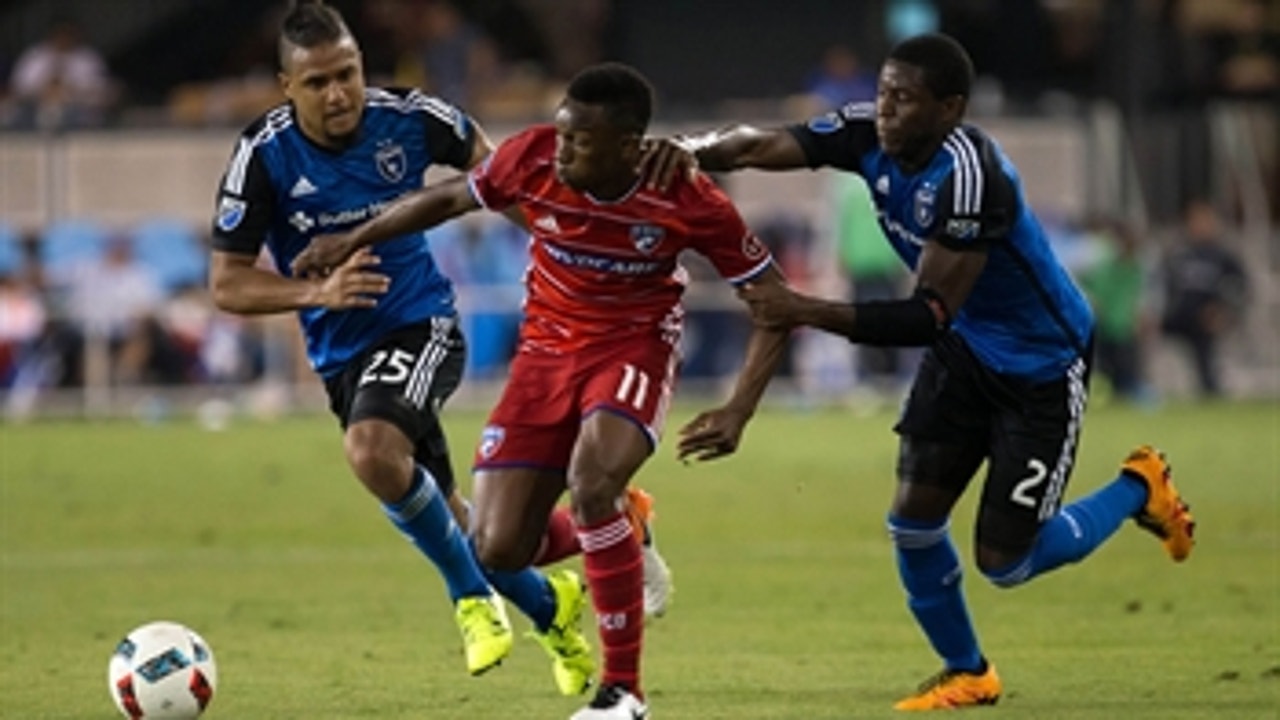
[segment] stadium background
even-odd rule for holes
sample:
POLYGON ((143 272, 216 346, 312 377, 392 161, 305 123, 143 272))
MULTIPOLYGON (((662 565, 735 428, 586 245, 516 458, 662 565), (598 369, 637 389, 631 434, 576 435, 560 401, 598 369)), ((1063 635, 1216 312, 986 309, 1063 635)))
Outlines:
MULTIPOLYGON (((102 344, 88 344, 88 384, 30 385, 0 374, 0 718, 116 718, 105 691, 105 661, 125 631, 149 619, 176 618, 201 631, 217 653, 221 683, 208 718, 378 718, 382 720, 566 717, 581 701, 552 694, 541 651, 523 642, 500 671, 475 682, 460 676, 457 636, 439 580, 385 523, 346 468, 332 418, 320 410, 320 391, 298 360, 291 316, 251 325, 211 314, 198 286, 214 186, 240 126, 273 96, 272 25, 282 4, 263 0, 0 0, 0 307, 0 330, 24 325, 13 299, 35 299, 50 325, 66 321, 65 288, 45 260, 100 254, 105 237, 126 237, 181 288, 161 312, 171 331, 190 329, 205 340, 203 378, 162 387, 112 383, 102 344), (76 16, 115 77, 116 100, 98 123, 20 128, 9 72, 56 15, 76 16), (257 337, 255 375, 221 365, 226 347, 257 337)), ((1158 397, 1108 404, 1098 383, 1069 495, 1079 497, 1114 477, 1116 463, 1134 443, 1153 440, 1169 451, 1198 521, 1196 556, 1175 567, 1146 533, 1127 527, 1087 562, 1009 593, 967 574, 972 611, 1009 692, 982 716, 1068 720, 1252 720, 1277 717, 1279 683, 1280 414, 1275 49, 1279 4, 1210 0, 776 0, 478 0, 458 5, 502 60, 483 81, 454 88, 496 136, 543 117, 574 64, 599 56, 632 61, 656 80, 661 132, 741 120, 783 123, 814 109, 807 78, 832 41, 846 42, 872 68, 897 34, 939 26, 969 43, 983 77, 973 113, 1012 153, 1064 259, 1085 268, 1098 239, 1080 228, 1093 217, 1121 217, 1139 230, 1151 272, 1181 237, 1180 206, 1203 194, 1225 218, 1227 244, 1247 263, 1252 289, 1243 323, 1230 330, 1226 359, 1229 402, 1197 403, 1186 361, 1163 337, 1149 337, 1148 370, 1158 397), (1262 88, 1223 82, 1236 54, 1252 58, 1262 88), (1260 25, 1250 7, 1271 13, 1260 25)), ((645 630, 646 684, 659 717, 749 720, 893 718, 892 703, 934 666, 905 608, 883 520, 896 450, 892 401, 875 403, 851 386, 851 348, 807 334, 736 457, 685 467, 666 441, 636 480, 658 498, 657 532, 678 584, 670 614, 645 630)), ((740 173, 725 180, 750 220, 781 247, 790 274, 834 296, 845 290, 834 246, 836 175, 740 173)), ((478 223, 438 233, 436 249, 463 285, 473 343, 510 331, 521 258, 501 223, 478 223)), ((668 427, 676 428, 710 400, 735 357, 741 313, 715 282, 693 287, 693 363, 668 427)), ((398 39, 382 34, 400 10, 430 6, 415 0, 334 0, 353 22, 375 74, 395 74, 398 39)), ((460 475, 503 367, 497 351, 470 370, 458 404, 445 413, 460 475)), ((953 534, 967 556, 977 493, 955 512, 953 534)))
MULTIPOLYGON (((1068 266, 1085 269, 1098 255, 1097 221, 1122 220, 1140 235, 1149 273, 1144 311, 1159 315, 1159 263, 1181 236, 1181 208, 1194 198, 1208 198, 1226 221, 1226 242, 1248 267, 1250 291, 1244 313, 1228 333, 1222 370, 1229 397, 1280 396, 1280 258, 1276 103, 1280 87, 1280 2, 1058 0, 1041 2, 961 0, 630 2, 602 0, 479 0, 448 5, 441 0, 337 1, 363 43, 371 81, 418 80, 470 109, 496 138, 547 116, 564 80, 587 61, 618 58, 648 73, 660 93, 656 133, 706 128, 734 120, 775 123, 802 119, 824 107, 812 79, 829 47, 843 45, 872 73, 895 38, 936 28, 955 34, 971 48, 980 77, 969 113, 998 139, 1018 164, 1029 196, 1068 266), (1227 69, 1235 56, 1251 52, 1265 67, 1247 84, 1230 79, 1227 69), (436 58, 432 46, 466 49, 436 58), (441 6, 458 11, 452 20, 438 21, 441 6)), ((194 408, 271 414, 320 408, 323 396, 303 364, 291 318, 233 322, 210 311, 199 290, 212 193, 238 128, 278 98, 272 76, 274 32, 283 4, 241 0, 65 0, 0 2, 0 69, 5 77, 54 20, 73 19, 110 69, 109 103, 93 122, 23 120, 13 88, 6 89, 0 138, 0 269, 40 299, 48 326, 77 326, 67 301, 76 264, 96 261, 115 237, 132 243, 137 257, 161 273, 170 298, 154 314, 190 353, 192 366, 178 383, 124 382, 113 372, 108 343, 89 335, 78 351, 56 353, 68 368, 23 373, 19 355, 32 358, 39 337, 12 341, 3 392, 7 416, 133 414, 153 419, 194 408)), ((444 228, 435 242, 445 267, 458 279, 474 352, 459 403, 483 406, 501 379, 519 302, 520 241, 499 223, 478 217, 444 228)), ((721 179, 755 228, 773 245, 794 281, 834 296, 846 292, 834 236, 839 177, 824 172, 781 175, 743 173, 721 179)), ((698 282, 691 292, 685 395, 716 392, 735 367, 744 321, 726 290, 714 282, 698 282)), ((802 333, 772 398, 809 404, 859 397, 855 351, 840 341, 802 333)), ((1195 395, 1188 362, 1158 331, 1144 336, 1147 403, 1195 395)))

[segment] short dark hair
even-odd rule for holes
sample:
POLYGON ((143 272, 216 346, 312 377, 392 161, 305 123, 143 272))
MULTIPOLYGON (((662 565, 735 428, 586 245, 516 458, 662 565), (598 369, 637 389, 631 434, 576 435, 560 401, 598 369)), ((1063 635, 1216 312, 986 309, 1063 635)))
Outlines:
POLYGON ((566 93, 568 98, 584 104, 597 105, 604 107, 610 123, 623 130, 642 134, 646 131, 652 115, 654 100, 654 93, 651 83, 637 70, 622 63, 604 63, 591 66, 581 71, 570 81, 566 93))
POLYGON ((287 57, 293 47, 310 48, 329 43, 334 43, 351 34, 341 14, 334 8, 324 4, 322 0, 295 0, 294 4, 282 22, 278 48, 281 68, 285 66, 287 57))
POLYGON ((924 72, 925 84, 935 97, 942 98, 959 95, 968 99, 975 72, 971 59, 961 44, 951 37, 940 33, 929 33, 905 39, 893 47, 888 58, 921 68, 924 72))

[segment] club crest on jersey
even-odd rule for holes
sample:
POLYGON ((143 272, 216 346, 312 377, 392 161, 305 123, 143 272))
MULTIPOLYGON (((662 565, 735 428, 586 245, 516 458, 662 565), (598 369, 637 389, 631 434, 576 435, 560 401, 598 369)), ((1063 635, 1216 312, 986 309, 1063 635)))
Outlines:
POLYGON ((743 238, 742 245, 742 250, 743 256, 752 261, 759 260, 765 257, 769 252, 767 247, 755 234, 749 233, 743 238))
POLYGON ((223 196, 219 203, 216 220, 217 227, 224 232, 233 231, 242 221, 246 213, 247 203, 242 200, 228 196, 223 196))
POLYGON ((489 425, 483 429, 479 446, 479 454, 484 458, 490 458, 495 454, 502 444, 505 437, 505 430, 502 426, 489 425))
POLYGON ((407 168, 407 162, 404 150, 401 145, 388 141, 384 141, 375 153, 375 161, 378 172, 388 182, 396 183, 404 178, 407 168))
POLYGON ((935 208, 936 192, 932 186, 924 185, 915 192, 914 199, 913 216, 916 224, 925 229, 932 224, 935 216, 935 208))
POLYGON ((651 254, 655 248, 659 245, 665 236, 665 229, 659 226, 648 224, 631 226, 630 235, 633 243, 637 250, 646 255, 651 254))

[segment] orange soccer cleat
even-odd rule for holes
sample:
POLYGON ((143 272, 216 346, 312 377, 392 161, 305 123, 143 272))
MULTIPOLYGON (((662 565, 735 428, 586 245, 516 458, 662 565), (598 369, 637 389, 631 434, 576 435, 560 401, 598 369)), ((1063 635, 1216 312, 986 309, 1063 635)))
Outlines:
POLYGON ((1161 539, 1166 551, 1173 560, 1180 562, 1188 557, 1194 545, 1194 536, 1195 523, 1188 504, 1183 501, 1171 480, 1171 469, 1164 454, 1150 446, 1144 445, 1134 449, 1122 464, 1122 472, 1142 482, 1148 487, 1148 499, 1146 505, 1134 518, 1135 522, 1161 539))
POLYGON ((987 661, 985 670, 979 674, 961 671, 945 670, 935 675, 920 686, 917 693, 901 700, 893 706, 895 710, 910 711, 952 709, 980 705, 994 705, 1001 695, 1002 685, 993 665, 987 661))

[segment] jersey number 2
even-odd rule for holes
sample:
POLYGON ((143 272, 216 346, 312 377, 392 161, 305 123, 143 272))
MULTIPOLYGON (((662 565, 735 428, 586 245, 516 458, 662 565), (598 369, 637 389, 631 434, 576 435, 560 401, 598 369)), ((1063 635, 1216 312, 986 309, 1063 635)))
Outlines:
POLYGON ((1039 460, 1032 457, 1027 464, 1031 474, 1017 483, 1010 496, 1013 502, 1034 509, 1038 504, 1036 498, 1031 495, 1032 491, 1043 482, 1047 474, 1047 466, 1039 460))

